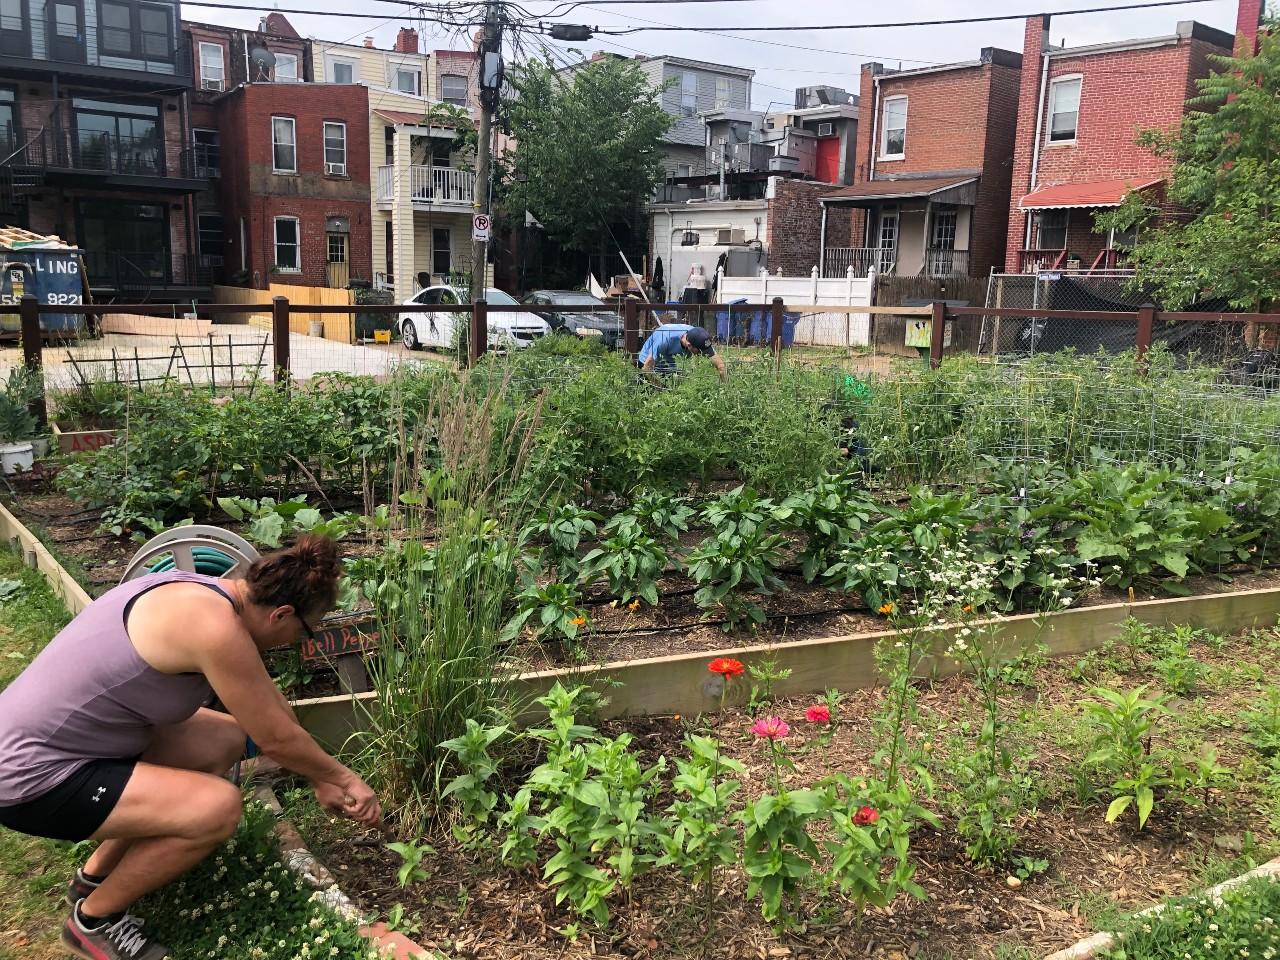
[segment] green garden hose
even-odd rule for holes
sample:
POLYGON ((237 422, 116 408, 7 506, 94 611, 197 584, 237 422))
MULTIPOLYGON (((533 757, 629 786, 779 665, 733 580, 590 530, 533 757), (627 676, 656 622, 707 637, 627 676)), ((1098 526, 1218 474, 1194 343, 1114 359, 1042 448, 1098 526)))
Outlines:
MULTIPOLYGON (((235 566, 237 560, 220 550, 208 547, 193 547, 192 552, 197 573, 217 577, 221 577, 235 566)), ((175 569, 174 557, 170 554, 160 558, 149 566, 149 570, 154 573, 165 572, 175 569)))

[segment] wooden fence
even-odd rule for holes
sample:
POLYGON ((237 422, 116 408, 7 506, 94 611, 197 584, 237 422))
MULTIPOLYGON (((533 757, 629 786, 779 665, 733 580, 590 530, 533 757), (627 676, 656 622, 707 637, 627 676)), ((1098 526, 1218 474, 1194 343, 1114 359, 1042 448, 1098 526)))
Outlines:
POLYGON ((263 312, 248 314, 245 322, 264 329, 271 328, 271 302, 276 297, 283 296, 290 301, 290 332, 304 335, 309 333, 311 320, 323 322, 323 338, 344 343, 354 343, 354 319, 352 314, 314 313, 305 311, 307 306, 350 306, 353 302, 351 291, 344 289, 272 283, 267 291, 262 290, 223 286, 214 286, 214 303, 261 305, 263 312))

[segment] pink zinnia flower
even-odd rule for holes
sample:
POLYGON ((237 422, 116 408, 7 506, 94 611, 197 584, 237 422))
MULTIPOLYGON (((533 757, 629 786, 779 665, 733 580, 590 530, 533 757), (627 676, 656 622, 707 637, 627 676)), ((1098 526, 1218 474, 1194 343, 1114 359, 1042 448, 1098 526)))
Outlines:
POLYGON ((855 825, 862 826, 873 824, 879 820, 879 811, 870 806, 862 806, 854 815, 852 819, 855 825))
POLYGON ((782 739, 788 735, 790 730, 789 726, 782 718, 774 716, 768 716, 758 719, 750 730, 754 735, 774 741, 782 739))
POLYGON ((820 704, 816 704, 808 707, 805 714, 806 720, 811 723, 829 723, 831 718, 829 709, 826 705, 820 704))

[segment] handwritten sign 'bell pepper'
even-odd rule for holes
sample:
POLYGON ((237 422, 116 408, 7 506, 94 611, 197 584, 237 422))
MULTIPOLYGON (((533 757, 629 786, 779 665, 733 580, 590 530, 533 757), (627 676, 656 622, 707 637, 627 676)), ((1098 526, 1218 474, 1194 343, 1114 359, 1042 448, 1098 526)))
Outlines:
POLYGON ((369 651, 377 648, 380 637, 379 626, 374 616, 364 616, 338 622, 317 624, 315 640, 308 638, 302 643, 302 656, 304 661, 311 662, 331 661, 343 656, 369 651))

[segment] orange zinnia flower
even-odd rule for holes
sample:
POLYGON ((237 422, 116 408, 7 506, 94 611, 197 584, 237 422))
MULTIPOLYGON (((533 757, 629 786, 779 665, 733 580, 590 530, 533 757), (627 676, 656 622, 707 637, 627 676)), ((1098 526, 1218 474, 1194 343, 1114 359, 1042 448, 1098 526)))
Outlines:
POLYGON ((892 602, 885 602, 877 609, 880 614, 888 615, 892 614, 896 609, 896 605, 892 602))
POLYGON ((574 618, 569 621, 572 625, 577 626, 582 626, 586 624, 587 620, 585 616, 579 616, 574 618))
POLYGON ((726 680, 742 675, 745 671, 745 667, 739 660, 732 658, 724 658, 722 657, 713 659, 708 666, 709 671, 724 676, 726 680))

